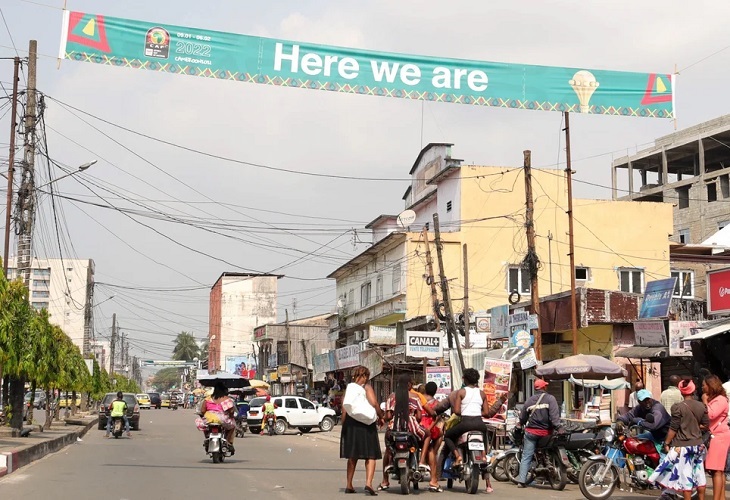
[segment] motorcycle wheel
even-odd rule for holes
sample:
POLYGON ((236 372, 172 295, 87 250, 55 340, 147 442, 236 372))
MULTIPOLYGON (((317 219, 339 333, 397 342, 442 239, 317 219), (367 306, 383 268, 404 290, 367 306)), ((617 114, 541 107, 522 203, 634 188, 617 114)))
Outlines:
POLYGON ((507 472, 505 468, 505 458, 502 458, 495 463, 491 474, 494 479, 499 482, 505 482, 509 481, 509 476, 508 478, 507 472))
POLYGON ((617 471, 612 465, 608 465, 609 469, 606 472, 601 483, 597 483, 595 478, 603 473, 606 466, 605 461, 588 461, 581 467, 578 484, 582 494, 587 500, 605 500, 611 496, 618 482, 618 475, 617 471))
POLYGON ((479 468, 469 460, 464 466, 464 478, 466 490, 467 493, 472 495, 477 493, 479 484, 480 472, 479 468))
POLYGON ((566 470, 567 474, 568 480, 571 483, 577 484, 579 479, 579 473, 582 466, 587 460, 591 455, 591 453, 584 451, 580 451, 573 452, 575 459, 579 461, 579 465, 576 467, 571 467, 566 470))
POLYGON ((453 479, 447 479, 447 489, 452 489, 453 487, 453 479))
POLYGON ((218 452, 214 452, 213 454, 212 452, 212 459, 214 464, 217 464, 223 462, 223 457, 222 453, 218 452))
POLYGON ((565 467, 557 455, 551 454, 549 458, 550 463, 549 466, 550 471, 548 475, 549 482, 553 490, 562 491, 565 487, 567 483, 567 473, 565 467))
POLYGON ((401 493, 404 495, 409 495, 411 491, 410 489, 411 487, 409 479, 410 471, 408 467, 404 469, 400 470, 399 475, 400 473, 399 482, 400 480, 401 493))

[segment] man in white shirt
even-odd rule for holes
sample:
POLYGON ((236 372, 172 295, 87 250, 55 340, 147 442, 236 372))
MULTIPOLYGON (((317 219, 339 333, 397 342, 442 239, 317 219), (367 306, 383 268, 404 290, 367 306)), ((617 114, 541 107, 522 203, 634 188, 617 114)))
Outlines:
POLYGON ((644 389, 644 385, 643 382, 639 381, 634 384, 634 391, 629 396, 628 406, 630 410, 634 408, 638 405, 637 394, 639 391, 644 389))
POLYGON ((660 400, 662 405, 671 415, 671 409, 674 404, 683 401, 683 397, 678 387, 678 385, 681 380, 679 376, 675 375, 671 375, 669 378, 669 387, 661 393, 660 400))

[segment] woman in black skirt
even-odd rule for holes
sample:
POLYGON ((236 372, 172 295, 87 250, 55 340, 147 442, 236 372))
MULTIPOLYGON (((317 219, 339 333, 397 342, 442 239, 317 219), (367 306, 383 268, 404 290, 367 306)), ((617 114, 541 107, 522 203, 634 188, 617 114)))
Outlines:
POLYGON ((352 483, 358 459, 365 459, 366 475, 365 493, 373 496, 377 495, 372 484, 376 467, 376 461, 382 458, 379 438, 376 424, 382 421, 383 413, 378 403, 374 392, 369 383, 370 371, 365 367, 359 366, 354 369, 351 382, 360 386, 365 390, 367 400, 375 409, 379 421, 368 425, 361 422, 352 417, 348 417, 343 407, 342 414, 342 424, 340 446, 340 458, 347 458, 347 485, 344 493, 356 493, 352 483))

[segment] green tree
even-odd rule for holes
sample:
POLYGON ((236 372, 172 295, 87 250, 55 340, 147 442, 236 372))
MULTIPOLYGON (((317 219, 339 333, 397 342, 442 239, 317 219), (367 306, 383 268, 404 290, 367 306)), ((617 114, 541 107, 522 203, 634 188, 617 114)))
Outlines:
POLYGON ((197 343, 193 334, 188 332, 180 332, 174 341, 173 358, 175 360, 191 361, 195 358, 199 356, 199 348, 197 343))
POLYGON ((178 368, 171 367, 159 370, 155 375, 153 381, 153 385, 159 392, 166 392, 180 383, 180 369, 178 368))
POLYGON ((206 361, 208 360, 209 352, 209 347, 210 341, 208 337, 207 337, 201 342, 199 350, 199 356, 198 356, 201 361, 206 361))

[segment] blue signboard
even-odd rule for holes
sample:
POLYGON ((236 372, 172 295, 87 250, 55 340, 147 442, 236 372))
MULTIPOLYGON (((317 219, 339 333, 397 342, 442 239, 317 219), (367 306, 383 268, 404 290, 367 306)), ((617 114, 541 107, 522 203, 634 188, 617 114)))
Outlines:
POLYGON ((671 301, 675 287, 677 278, 673 277, 667 279, 652 281, 647 283, 642 304, 640 310, 639 319, 660 318, 667 318, 671 301))

